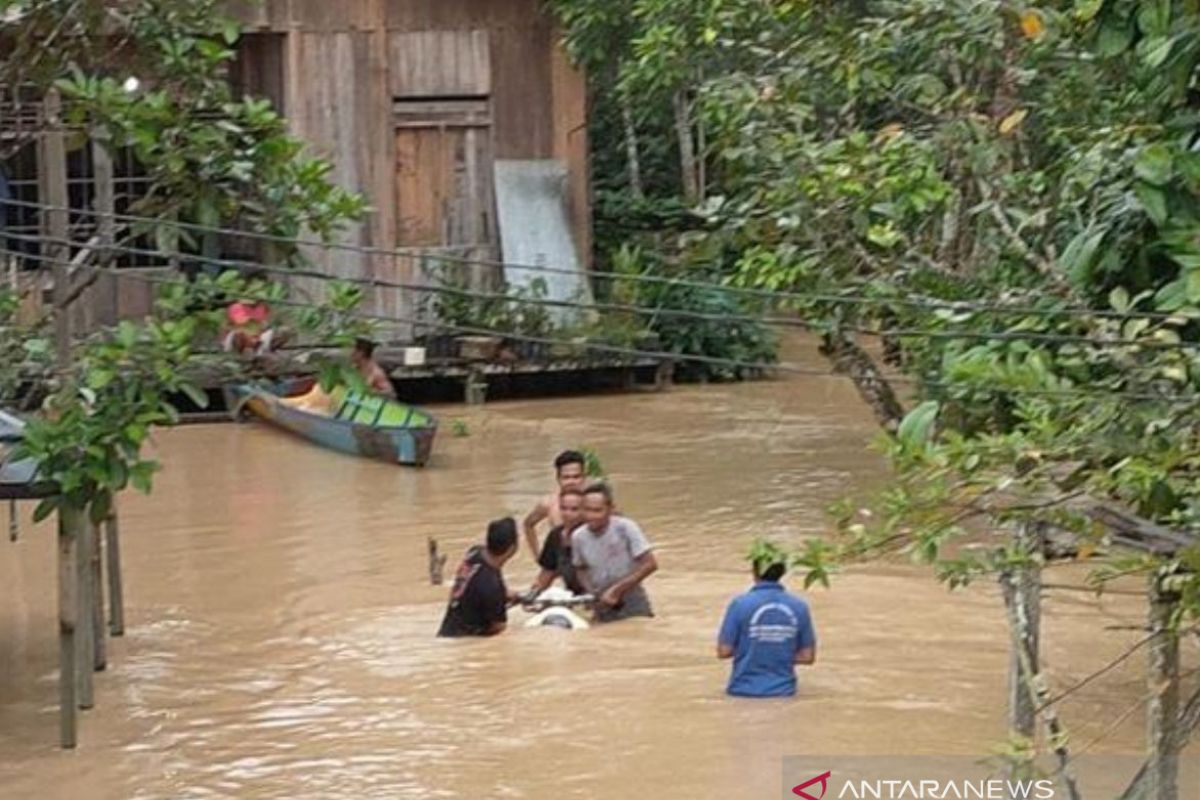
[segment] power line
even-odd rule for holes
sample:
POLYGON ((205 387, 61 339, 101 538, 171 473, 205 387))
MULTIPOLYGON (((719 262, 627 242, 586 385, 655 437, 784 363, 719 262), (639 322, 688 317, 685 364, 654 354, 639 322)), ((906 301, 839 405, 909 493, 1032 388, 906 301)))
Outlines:
MULTIPOLYGON (((46 210, 60 210, 84 215, 173 227, 181 229, 305 247, 367 255, 414 259, 430 259, 454 263, 575 276, 588 276, 611 281, 645 282, 716 291, 759 298, 767 301, 798 300, 839 305, 896 306, 926 310, 938 310, 1014 316, 1065 317, 1077 316, 1117 320, 1140 319, 1175 323, 1184 317, 1177 313, 1134 311, 1118 312, 1074 306, 1054 309, 1033 306, 1003 305, 932 298, 887 298, 848 293, 838 294, 771 290, 643 273, 628 275, 592 269, 523 264, 443 253, 431 254, 423 248, 413 252, 401 248, 392 249, 297 238, 127 214, 101 212, 82 208, 59 206, 9 199, 7 204, 46 210)), ((478 245, 456 245, 460 249, 470 249, 478 245)))
MULTIPOLYGON (((630 304, 594 303, 546 298, 513 296, 502 292, 484 292, 463 288, 394 281, 386 279, 340 276, 311 269, 269 266, 245 260, 216 258, 200 255, 170 255, 161 251, 122 245, 103 247, 107 251, 169 260, 173 258, 245 272, 257 272, 346 283, 352 285, 408 291, 424 294, 448 294, 477 300, 500 301, 516 305, 534 305, 592 311, 609 311, 723 323, 738 322, 776 327, 810 330, 817 326, 796 318, 722 313, 630 304)), ((1092 347, 1142 347, 1150 349, 1200 352, 1200 343, 1146 339, 1102 338, 1073 334, 1058 334, 1033 331, 980 331, 870 328, 845 324, 841 330, 873 336, 951 340, 1000 341, 1030 341, 1051 344, 1073 344, 1092 347)), ((25 234, 9 234, 9 238, 25 241, 77 245, 69 240, 25 234)))
MULTIPOLYGON (((585 350, 624 356, 639 357, 664 361, 681 361, 762 372, 782 372, 795 375, 851 380, 850 376, 828 370, 818 370, 784 362, 777 363, 757 362, 682 352, 650 350, 586 341, 568 343, 585 350)), ((907 384, 932 389, 976 391, 1036 397, 1083 398, 1119 398, 1128 400, 1162 402, 1185 402, 1182 396, 1157 393, 1108 390, 1101 391, 1071 388, 1061 389, 1042 389, 1023 387, 975 387, 965 384, 926 380, 904 375, 884 374, 879 377, 891 383, 907 384)), ((391 316, 355 311, 348 314, 351 318, 374 322, 428 327, 435 330, 496 337, 516 341, 546 344, 564 344, 562 339, 513 333, 493 328, 425 321, 403 316, 391 316)), ((159 285, 186 285, 187 281, 136 274, 130 270, 111 267, 98 267, 100 271, 142 282, 159 285)), ((271 304, 308 310, 321 307, 314 304, 251 294, 247 297, 271 304)), ((40 261, 63 264, 68 262, 47 256, 37 256, 40 261)), ((1200 404, 1200 396, 1186 402, 1200 404)))

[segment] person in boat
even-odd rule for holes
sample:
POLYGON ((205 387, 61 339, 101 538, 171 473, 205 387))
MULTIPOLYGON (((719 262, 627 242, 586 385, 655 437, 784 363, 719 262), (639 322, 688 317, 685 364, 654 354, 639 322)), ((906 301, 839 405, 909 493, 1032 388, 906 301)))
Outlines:
POLYGON ((376 344, 369 339, 358 338, 351 354, 352 364, 361 376, 370 391, 393 400, 398 398, 394 387, 386 373, 374 359, 376 344))
POLYGON ((587 594, 577 575, 572 559, 571 533, 584 522, 582 507, 584 496, 582 490, 573 486, 559 490, 558 499, 560 524, 556 525, 547 533, 538 556, 539 572, 526 595, 530 599, 534 599, 552 585, 556 578, 560 578, 567 589, 575 595, 587 594))
POLYGON ((796 691, 796 665, 812 665, 816 656, 816 637, 808 605, 803 599, 786 591, 780 581, 786 573, 786 555, 778 548, 766 547, 751 561, 755 583, 749 591, 733 599, 727 609, 718 635, 717 654, 718 659, 734 659, 726 693, 741 697, 770 697, 793 696, 796 691))
MULTIPOLYGON (((270 308, 266 302, 257 298, 247 296, 236 300, 226 307, 226 333, 223 340, 224 351, 240 354, 250 353, 261 355, 282 345, 284 337, 280 335, 270 323, 270 308)), ((264 273, 252 273, 246 279, 251 283, 265 281, 264 273)))
POLYGON ((595 620, 601 623, 637 616, 653 617, 650 601, 643 585, 644 580, 659 568, 651 545, 638 524, 629 518, 615 514, 611 489, 605 483, 595 483, 584 489, 583 512, 585 523, 572 533, 572 558, 581 583, 595 598, 595 620))
POLYGON ((583 453, 573 450, 567 450, 560 453, 553 462, 558 487, 555 491, 541 498, 523 520, 523 529, 528 547, 535 557, 539 555, 537 526, 544 520, 548 520, 551 528, 563 525, 560 509, 561 493, 567 489, 583 490, 586 479, 586 461, 583 453))
POLYGON ((489 522, 484 545, 471 547, 456 572, 447 608, 438 633, 438 637, 492 636, 503 632, 507 625, 507 607, 518 600, 517 595, 508 591, 501 570, 516 552, 518 547, 517 527, 513 518, 503 518, 489 522))

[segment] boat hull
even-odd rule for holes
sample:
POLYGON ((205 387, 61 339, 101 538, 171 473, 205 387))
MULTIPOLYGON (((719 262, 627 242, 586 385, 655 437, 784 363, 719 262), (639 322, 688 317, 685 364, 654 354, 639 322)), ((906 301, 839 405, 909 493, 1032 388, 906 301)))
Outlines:
POLYGON ((310 412, 281 402, 278 396, 252 387, 236 387, 230 408, 239 407, 268 423, 326 448, 347 454, 401 465, 422 466, 429 461, 436 432, 436 424, 417 427, 383 426, 361 423, 310 412))

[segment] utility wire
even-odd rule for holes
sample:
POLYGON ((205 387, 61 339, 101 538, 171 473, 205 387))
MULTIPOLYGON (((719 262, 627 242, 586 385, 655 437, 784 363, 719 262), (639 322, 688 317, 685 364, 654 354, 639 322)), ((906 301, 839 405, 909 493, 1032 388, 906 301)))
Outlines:
MULTIPOLYGON (((499 301, 515 305, 532 305, 590 311, 606 311, 722 323, 760 324, 768 327, 810 330, 819 327, 798 318, 764 315, 728 314, 664 307, 513 296, 503 292, 486 292, 451 286, 439 286, 374 278, 345 277, 310 269, 263 265, 253 261, 194 255, 170 255, 161 251, 123 245, 96 248, 128 255, 151 257, 166 260, 174 258, 241 272, 255 272, 346 283, 353 285, 437 295, 447 294, 476 300, 499 301)), ((1200 353, 1200 343, 1151 339, 1100 338, 1081 335, 1044 333, 1033 331, 975 331, 892 328, 875 329, 845 324, 841 330, 874 336, 944 340, 1005 341, 1030 341, 1051 344, 1071 344, 1094 347, 1128 346, 1159 350, 1175 350, 1200 353)), ((28 234, 8 234, 9 238, 22 241, 54 243, 69 246, 84 246, 80 243, 57 238, 28 234)))
MULTIPOLYGON (((850 380, 850 376, 830 370, 819 370, 788 363, 757 362, 682 352, 642 349, 587 341, 565 342, 584 350, 622 356, 693 363, 763 372, 780 372, 796 375, 850 380)), ((952 391, 981 391, 1036 397, 1083 398, 1118 398, 1135 401, 1200 403, 1200 399, 1171 394, 1115 390, 1059 389, 1042 389, 1027 387, 974 387, 966 384, 927 380, 904 375, 880 375, 889 382, 952 391)), ((405 316, 392 316, 356 311, 347 313, 350 318, 399 326, 414 326, 473 335, 492 336, 517 341, 546 344, 565 344, 563 339, 514 333, 490 327, 433 322, 405 316)), ((172 286, 187 285, 185 280, 139 274, 134 270, 111 267, 92 267, 115 276, 155 285, 172 286)), ((250 294, 247 298, 281 306, 307 310, 322 307, 317 304, 250 294)), ((69 262, 47 256, 37 256, 38 261, 65 264, 69 262)))
MULTIPOLYGON (((759 298, 771 302, 793 300, 845 305, 882 306, 1011 316, 1066 317, 1076 316, 1119 320, 1138 319, 1174 323, 1186 318, 1177 313, 1133 311, 1119 312, 1075 306, 1055 309, 1024 305, 1001 305, 968 301, 957 301, 934 298, 890 298, 851 293, 838 294, 773 290, 736 286, 724 283, 642 273, 627 275, 594 269, 523 264, 453 254, 445 252, 431 253, 426 248, 392 249, 297 238, 127 214, 102 212, 76 207, 58 206, 18 200, 5 200, 7 204, 43 210, 67 211, 71 213, 227 236, 364 255, 420 260, 424 259, 549 274, 593 277, 600 280, 656 283, 670 286, 702 289, 759 298)), ((471 249, 479 245, 451 245, 446 248, 471 249)))

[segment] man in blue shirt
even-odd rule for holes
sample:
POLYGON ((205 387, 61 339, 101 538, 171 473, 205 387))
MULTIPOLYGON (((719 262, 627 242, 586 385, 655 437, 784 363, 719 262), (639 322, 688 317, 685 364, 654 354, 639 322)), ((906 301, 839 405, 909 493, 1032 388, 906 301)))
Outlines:
POLYGON ((750 591, 733 599, 728 607, 718 637, 717 654, 720 659, 733 658, 733 667, 727 690, 730 695, 748 697, 794 696, 796 689, 795 664, 810 665, 815 662, 815 633, 807 603, 784 589, 780 582, 786 571, 786 557, 776 548, 766 547, 752 563, 756 583, 750 591))

